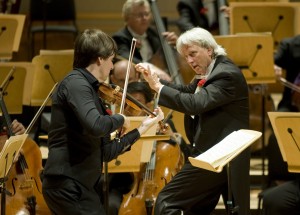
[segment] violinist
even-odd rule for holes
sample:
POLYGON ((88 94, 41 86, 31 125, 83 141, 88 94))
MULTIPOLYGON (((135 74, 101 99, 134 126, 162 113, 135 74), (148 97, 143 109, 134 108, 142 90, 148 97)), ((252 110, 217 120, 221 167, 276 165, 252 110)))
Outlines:
POLYGON ((101 97, 99 97, 99 86, 108 78, 110 70, 114 68, 112 61, 117 51, 117 47, 113 39, 105 33, 97 29, 86 29, 76 38, 74 52, 73 70, 61 81, 52 97, 51 120, 48 136, 48 144, 49 152, 47 161, 42 175, 43 181, 43 196, 51 212, 58 215, 75 214, 105 215, 106 213, 101 201, 101 195, 100 178, 102 171, 102 164, 104 161, 108 162, 127 150, 130 150, 130 146, 136 142, 144 132, 153 125, 163 119, 163 113, 160 108, 156 108, 156 116, 146 117, 138 128, 128 131, 130 122, 128 118, 122 114, 118 114, 110 115, 101 97), (112 139, 110 134, 118 130, 121 134, 116 138, 112 139))
MULTIPOLYGON (((158 52, 161 45, 159 37, 156 30, 151 26, 152 17, 151 13, 151 9, 148 0, 128 0, 123 4, 122 12, 123 18, 125 22, 125 26, 117 32, 112 35, 118 46, 118 54, 126 59, 129 55, 131 43, 133 37, 137 39, 137 43, 133 58, 133 62, 136 63, 146 62, 150 63, 154 55, 158 52)), ((163 32, 163 35, 166 39, 171 45, 176 45, 177 35, 173 32, 163 32)), ((170 80, 170 76, 164 71, 160 69, 156 68, 156 72, 162 79, 166 80, 170 80)))
MULTIPOLYGON (((270 135, 266 153, 268 160, 268 181, 267 188, 271 188, 264 191, 263 200, 263 210, 265 215, 292 214, 299 214, 300 208, 300 203, 299 199, 300 193, 300 173, 292 173, 288 171, 287 163, 284 161, 277 142, 274 132, 270 135)), ((299 87, 300 69, 300 35, 297 35, 289 38, 284 38, 280 43, 274 57, 275 69, 275 74, 280 77, 283 75, 283 70, 285 70, 285 77, 287 81, 299 87)), ((300 96, 299 92, 294 92, 292 88, 285 86, 283 91, 282 98, 278 104, 277 111, 282 112, 299 112, 299 100, 296 98, 300 96)))
MULTIPOLYGON (((176 47, 178 52, 183 56, 197 75, 191 83, 187 85, 183 85, 171 83, 161 80, 147 68, 145 68, 138 64, 135 68, 141 72, 151 88, 158 93, 158 104, 167 107, 185 114, 184 121, 186 134, 192 146, 192 156, 195 157, 212 147, 232 132, 241 129, 249 129, 249 110, 248 87, 245 78, 238 67, 229 59, 226 56, 226 52, 215 40, 212 35, 207 30, 198 27, 185 32, 178 38, 176 47)), ((192 166, 190 162, 186 162, 181 169, 174 177, 161 191, 157 197, 154 212, 155 215, 177 214, 200 215, 210 215, 218 203, 221 193, 226 203, 227 201, 228 185, 227 169, 225 167, 220 174, 192 166)), ((233 207, 239 206, 238 214, 246 215, 250 214, 250 177, 249 173, 250 165, 250 147, 235 158, 230 165, 232 200, 233 198, 233 207)))

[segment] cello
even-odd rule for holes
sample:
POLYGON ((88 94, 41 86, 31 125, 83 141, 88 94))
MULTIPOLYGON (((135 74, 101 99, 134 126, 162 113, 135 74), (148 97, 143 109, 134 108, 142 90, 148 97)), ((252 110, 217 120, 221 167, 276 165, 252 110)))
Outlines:
MULTIPOLYGON (((6 211, 6 214, 11 215, 19 214, 38 215, 50 215, 51 213, 43 197, 41 190, 42 189, 41 180, 39 176, 42 169, 42 156, 39 148, 37 144, 31 139, 27 138, 22 147, 17 161, 13 165, 10 169, 6 185, 7 185, 6 189, 10 195, 7 195, 4 202, 6 202, 5 207, 1 206, 1 211, 6 211)), ((11 121, 4 102, 1 96, 0 103, 3 115, 5 119, 10 136, 14 135, 11 129, 11 121)), ((28 127, 24 133, 28 133, 41 111, 41 108, 34 119, 28 127)), ((48 101, 49 95, 47 99, 48 101)))
POLYGON ((178 143, 173 144, 161 141, 154 141, 154 145, 152 154, 149 162, 145 163, 141 163, 140 172, 133 173, 133 184, 131 189, 128 193, 123 196, 123 200, 119 209, 119 215, 129 215, 133 214, 146 215, 153 215, 153 209, 157 196, 164 186, 174 177, 184 164, 184 157, 179 145, 178 143))

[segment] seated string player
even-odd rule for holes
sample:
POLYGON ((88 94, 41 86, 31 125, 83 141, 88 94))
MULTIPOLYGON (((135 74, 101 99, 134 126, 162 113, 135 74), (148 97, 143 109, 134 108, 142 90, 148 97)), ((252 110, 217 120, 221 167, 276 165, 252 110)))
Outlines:
MULTIPOLYGON (((109 215, 115 215, 119 214, 120 210, 126 214, 126 211, 134 211, 133 207, 140 207, 137 205, 125 205, 121 203, 127 200, 126 196, 128 196, 131 190, 134 186, 134 177, 132 173, 110 173, 109 176, 109 215)), ((167 158, 169 152, 171 157, 172 154, 171 152, 178 151, 178 158, 173 157, 174 161, 179 160, 184 163, 183 158, 188 156, 188 154, 183 155, 182 151, 187 151, 185 143, 180 134, 176 132, 174 125, 171 119, 169 119, 167 124, 169 125, 170 129, 162 133, 165 134, 170 135, 170 140, 163 142, 158 142, 156 150, 163 146, 170 150, 164 151, 159 151, 160 155, 164 154, 167 158)), ((153 94, 147 82, 130 82, 128 85, 127 92, 137 101, 143 105, 150 110, 153 109, 154 102, 153 101, 153 94)), ((146 210, 145 206, 145 202, 142 200, 141 206, 146 210)), ((169 166, 163 167, 167 169, 173 169, 169 166)), ((169 156, 170 161, 173 159, 169 156)), ((147 115, 144 111, 143 115, 147 115)), ((158 133, 162 132, 158 130, 158 133)), ((146 215, 146 211, 144 214, 146 215)))

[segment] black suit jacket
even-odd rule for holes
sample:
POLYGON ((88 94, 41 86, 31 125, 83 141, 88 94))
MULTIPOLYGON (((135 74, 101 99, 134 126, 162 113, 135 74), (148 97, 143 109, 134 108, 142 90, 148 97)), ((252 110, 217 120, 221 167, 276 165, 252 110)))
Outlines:
MULTIPOLYGON (((286 78, 289 82, 293 83, 300 72, 300 35, 296 35, 298 36, 283 39, 280 43, 277 51, 275 54, 274 58, 275 64, 281 67, 286 70, 286 78)), ((292 100, 291 93, 291 89, 290 89, 286 87, 285 86, 282 99, 279 104, 278 107, 279 109, 283 107, 287 107, 288 108, 292 111, 294 109, 291 105, 292 100)))
MULTIPOLYGON (((161 90, 158 103, 162 105, 185 114, 185 128, 189 141, 195 146, 193 156, 196 156, 210 148, 220 141, 232 132, 241 129, 249 129, 249 111, 248 88, 245 78, 239 69, 227 57, 219 56, 216 61, 213 69, 211 73, 200 92, 194 94, 198 80, 195 81, 185 86, 168 83, 162 80, 161 82, 165 85, 161 90), (193 120, 191 114, 195 116, 193 120)), ((250 192, 249 194, 250 180, 249 172, 250 164, 250 151, 248 148, 234 160, 231 165, 232 179, 232 190, 235 199, 240 208, 240 214, 249 214, 250 192)))
POLYGON ((179 0, 178 4, 177 5, 177 10, 180 16, 178 20, 177 24, 181 32, 183 32, 190 29, 194 27, 201 27, 207 29, 209 28, 208 20, 205 14, 199 11, 204 10, 204 6, 203 5, 202 0, 179 0))
MULTIPOLYGON (((126 26, 119 31, 112 35, 113 38, 116 42, 118 46, 118 54, 126 59, 130 58, 129 57, 130 50, 133 37, 126 26)), ((147 36, 147 40, 148 40, 154 54, 158 51, 161 46, 158 34, 157 33, 154 29, 150 28, 148 28, 147 32, 146 30, 147 36)), ((140 53, 139 49, 136 49, 134 53, 133 61, 134 63, 138 63, 142 62, 142 57, 140 53)))

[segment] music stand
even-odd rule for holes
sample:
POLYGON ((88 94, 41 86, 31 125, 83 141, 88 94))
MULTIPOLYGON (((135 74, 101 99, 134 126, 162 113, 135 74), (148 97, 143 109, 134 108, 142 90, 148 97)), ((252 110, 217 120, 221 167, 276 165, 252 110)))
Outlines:
POLYGON ((23 110, 23 104, 28 104, 30 99, 30 95, 33 78, 34 67, 32 63, 28 62, 0 62, 0 80, 4 80, 5 77, 10 71, 13 67, 15 70, 13 76, 13 80, 11 80, 4 94, 7 109, 10 114, 22 114, 23 110))
POLYGON ((35 70, 32 88, 30 106, 39 106, 41 105, 51 89, 53 88, 54 84, 62 80, 65 75, 73 69, 73 52, 62 52, 59 50, 52 53, 43 51, 45 52, 41 55, 35 56, 32 61, 35 66, 35 70))
MULTIPOLYGON (((140 170, 140 164, 144 162, 148 162, 150 159, 153 148, 153 141, 157 139, 159 139, 155 137, 156 130, 156 126, 157 126, 158 125, 152 126, 134 145, 133 144, 130 151, 126 152, 110 162, 108 162, 108 172, 110 173, 125 172, 139 172, 140 170)), ((130 130, 137 128, 145 117, 129 117, 130 119, 130 130)), ((170 137, 165 135, 166 138, 163 139, 169 139, 170 137)))
POLYGON ((296 12, 295 7, 292 3, 278 2, 233 2, 229 4, 231 9, 230 16, 230 32, 231 34, 251 32, 253 33, 258 32, 271 32, 274 40, 274 49, 276 49, 278 44, 282 39, 287 37, 291 37, 295 35, 295 30, 299 27, 295 25, 296 20, 295 19, 296 12))
POLYGON ((273 40, 271 34, 267 33, 242 33, 244 34, 239 34, 223 36, 216 36, 214 37, 218 44, 222 46, 226 51, 229 58, 233 60, 236 65, 241 69, 245 77, 248 84, 256 84, 275 83, 276 81, 274 71, 273 48, 273 40))
POLYGON ((300 126, 300 113, 292 112, 268 112, 268 113, 277 141, 284 161, 286 161, 288 166, 288 171, 291 172, 300 173, 300 134, 299 130, 300 126))
POLYGON ((22 34, 23 29, 25 20, 25 15, 7 14, 0 14, 0 60, 4 61, 8 61, 12 59, 13 52, 18 52, 22 34))
POLYGON ((261 95, 262 102, 261 113, 261 128, 262 136, 261 140, 262 148, 262 169, 263 177, 265 174, 265 125, 265 110, 266 92, 266 88, 265 84, 275 83, 276 81, 274 70, 273 49, 273 39, 271 33, 240 33, 240 34, 224 36, 215 36, 216 41, 225 48, 229 58, 231 58, 241 70, 245 77, 248 84, 256 84, 260 87, 256 89, 261 95))
POLYGON ((7 182, 9 172, 22 147, 24 143, 27 138, 28 134, 21 134, 23 135, 12 136, 6 141, 4 146, 0 154, 0 162, 1 192, 1 215, 5 215, 6 199, 6 195, 10 195, 10 194, 6 189, 6 180, 7 182))

